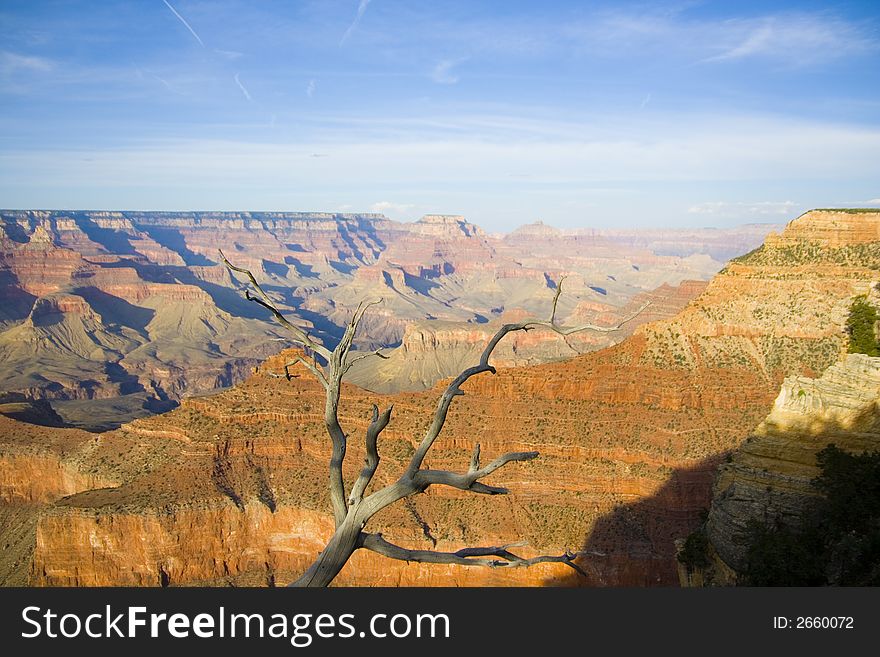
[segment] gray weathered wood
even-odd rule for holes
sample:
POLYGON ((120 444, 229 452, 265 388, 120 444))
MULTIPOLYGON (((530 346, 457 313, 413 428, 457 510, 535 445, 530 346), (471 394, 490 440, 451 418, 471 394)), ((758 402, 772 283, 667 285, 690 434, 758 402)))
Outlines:
POLYGON ((556 326, 556 313, 563 282, 557 285, 549 320, 505 324, 490 338, 477 365, 466 369, 453 379, 439 398, 432 421, 415 450, 407 467, 397 480, 365 497, 366 491, 380 464, 378 439, 391 420, 392 406, 381 413, 375 404, 365 436, 365 463, 347 498, 342 466, 346 455, 347 437, 338 419, 342 379, 353 363, 370 356, 387 357, 379 350, 349 358, 352 343, 359 324, 366 310, 377 302, 362 302, 354 312, 337 346, 331 351, 284 317, 250 271, 233 266, 221 253, 222 262, 231 270, 246 275, 260 296, 255 297, 246 292, 247 298, 269 309, 281 324, 291 330, 295 339, 326 362, 323 366, 300 357, 284 365, 284 375, 290 380, 290 366, 301 362, 325 388, 324 422, 332 447, 329 468, 330 497, 335 521, 335 532, 315 561, 291 586, 306 587, 325 587, 332 582, 357 549, 366 549, 393 559, 411 562, 451 564, 497 568, 526 567, 541 563, 563 563, 585 576, 584 572, 575 562, 577 555, 568 551, 560 555, 542 555, 524 559, 509 550, 522 544, 466 548, 453 552, 410 549, 394 545, 378 534, 365 531, 366 525, 376 513, 400 500, 439 484, 478 494, 496 495, 507 494, 509 489, 486 484, 482 480, 509 463, 530 461, 538 457, 538 452, 510 452, 497 457, 486 466, 480 466, 481 449, 479 442, 475 444, 467 471, 457 472, 423 468, 424 459, 443 429, 454 398, 465 394, 460 387, 472 377, 482 373, 497 371, 488 361, 499 342, 511 332, 547 328, 562 336, 585 330, 605 332, 616 331, 644 310, 650 303, 645 304, 632 315, 611 328, 587 324, 570 328, 556 326))

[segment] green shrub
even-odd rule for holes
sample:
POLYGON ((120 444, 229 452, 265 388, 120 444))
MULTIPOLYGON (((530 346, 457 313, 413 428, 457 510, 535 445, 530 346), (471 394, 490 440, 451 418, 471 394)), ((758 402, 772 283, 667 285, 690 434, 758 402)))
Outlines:
POLYGON ((688 535, 682 548, 677 557, 682 564, 686 565, 689 571, 709 566, 710 562, 708 557, 709 541, 705 529, 701 527, 695 531, 688 535))
POLYGON ((850 307, 850 311, 846 325, 846 329, 849 336, 849 353, 862 353, 871 356, 880 356, 880 348, 875 331, 875 326, 878 319, 878 314, 876 308, 870 304, 865 296, 858 296, 850 307))
POLYGON ((816 455, 822 473, 812 482, 820 496, 804 515, 800 523, 786 527, 777 524, 772 526, 753 520, 748 524, 748 565, 743 577, 746 584, 757 586, 804 586, 827 585, 862 586, 880 585, 880 451, 858 455, 848 453, 831 444, 816 455))

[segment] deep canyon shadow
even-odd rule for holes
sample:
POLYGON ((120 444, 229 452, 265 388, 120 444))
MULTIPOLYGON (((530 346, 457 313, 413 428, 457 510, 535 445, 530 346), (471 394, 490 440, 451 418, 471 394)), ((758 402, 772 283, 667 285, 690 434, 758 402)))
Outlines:
POLYGON ((678 586, 675 540, 685 537, 699 526, 701 512, 710 506, 713 486, 717 468, 726 456, 725 452, 707 458, 692 467, 675 469, 669 478, 653 495, 628 504, 621 504, 597 520, 592 530, 586 537, 577 563, 589 574, 586 578, 575 573, 545 580, 545 586, 643 586, 678 586))

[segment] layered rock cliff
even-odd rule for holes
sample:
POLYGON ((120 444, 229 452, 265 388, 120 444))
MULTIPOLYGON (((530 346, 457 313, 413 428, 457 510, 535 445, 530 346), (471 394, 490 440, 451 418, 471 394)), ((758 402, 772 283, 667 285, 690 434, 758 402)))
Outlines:
MULTIPOLYGON (((437 489, 388 509, 371 527, 404 545, 441 549, 525 539, 542 552, 580 547, 582 564, 591 576, 584 581, 552 566, 520 572, 469 570, 392 562, 369 554, 356 556, 339 577, 338 584, 470 584, 493 583, 639 585, 676 583, 675 540, 697 527, 700 510, 709 505, 715 467, 767 413, 785 376, 817 374, 839 359, 844 344, 843 321, 852 296, 866 292, 877 277, 872 262, 855 251, 844 263, 820 257, 815 264, 776 256, 775 264, 745 260, 732 264, 674 318, 643 325, 620 344, 564 362, 503 370, 469 381, 429 459, 432 468, 461 469, 476 439, 487 457, 509 450, 539 450, 541 458, 500 471, 492 482, 511 488, 511 496, 490 498, 437 489)), ((250 379, 223 393, 185 400, 180 408, 68 446, 48 427, 44 438, 22 437, 21 442, 42 442, 64 468, 103 483, 60 499, 36 513, 27 565, 28 582, 41 585, 110 584, 286 583, 315 555, 330 528, 325 480, 329 448, 321 426, 323 391, 302 368, 291 381, 274 377, 290 354, 269 358, 250 379)), ((362 460, 360 441, 372 402, 395 405, 395 414, 378 447, 383 457, 375 486, 395 478, 428 420, 439 390, 383 396, 348 385, 343 394, 342 425, 352 437, 345 475, 351 482, 362 460)), ((781 238, 810 246, 810 213, 790 224, 781 238)), ((880 212, 859 217, 876 227, 880 212)), ((46 480, 61 481, 58 473, 46 468, 46 480)), ((47 467, 33 460, 31 470, 47 467)), ((52 490, 68 492, 59 482, 52 490)))
MULTIPOLYGON (((439 380, 453 376, 478 360, 487 342, 503 323, 529 320, 546 321, 546 317, 539 318, 522 309, 505 311, 499 319, 484 323, 459 324, 438 321, 407 324, 400 347, 385 353, 386 359, 367 359, 358 362, 349 373, 349 381, 370 390, 386 393, 398 390, 421 390, 431 387, 439 380)), ((635 295, 624 307, 618 308, 602 302, 579 302, 567 317, 556 319, 561 327, 574 327, 589 324, 607 328, 623 323, 621 330, 610 332, 581 331, 564 337, 549 329, 536 328, 526 332, 513 334, 497 347, 493 355, 493 362, 498 367, 517 367, 567 359, 617 343, 629 336, 640 325, 674 316, 705 289, 707 283, 700 281, 684 281, 677 286, 663 285, 652 291, 635 295)))
POLYGON ((706 528, 711 564, 700 576, 705 583, 734 584, 746 568, 749 543, 747 527, 751 521, 793 528, 801 523, 805 509, 817 493, 811 482, 818 476, 817 453, 832 443, 848 452, 861 453, 880 449, 880 358, 851 353, 842 361, 830 367, 818 378, 795 376, 786 379, 770 413, 719 468, 706 528))
MULTIPOLYGON (((335 342, 354 307, 363 299, 380 299, 383 305, 364 322, 358 343, 363 349, 399 345, 409 326, 447 322, 480 324, 496 319, 511 308, 543 313, 547 294, 564 274, 577 280, 560 309, 568 314, 578 304, 606 304, 614 310, 626 305, 635 295, 688 278, 707 278, 722 265, 708 256, 657 255, 643 246, 635 248, 563 234, 535 243, 489 235, 459 216, 429 215, 413 223, 395 223, 377 214, 57 211, 0 211, 0 391, 51 400, 65 419, 97 430, 107 423, 92 424, 84 400, 96 400, 97 415, 110 417, 111 405, 119 421, 171 406, 184 396, 235 383, 259 360, 285 346, 267 311, 241 299, 235 278, 220 264, 217 248, 222 247, 236 264, 250 268, 278 302, 279 307, 327 343, 335 342)), ((383 381, 390 390, 408 382, 406 376, 383 381)))

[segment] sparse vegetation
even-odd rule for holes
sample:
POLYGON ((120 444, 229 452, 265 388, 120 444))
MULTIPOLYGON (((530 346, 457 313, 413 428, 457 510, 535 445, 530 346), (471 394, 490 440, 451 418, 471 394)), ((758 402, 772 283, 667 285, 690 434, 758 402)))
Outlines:
POLYGON ((742 265, 757 266, 788 267, 803 265, 816 265, 825 264, 880 269, 880 242, 872 242, 849 244, 835 248, 808 241, 801 241, 779 246, 769 247, 765 245, 731 261, 742 265))

